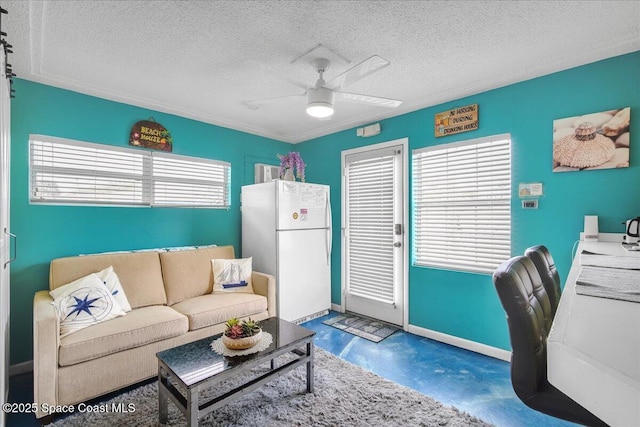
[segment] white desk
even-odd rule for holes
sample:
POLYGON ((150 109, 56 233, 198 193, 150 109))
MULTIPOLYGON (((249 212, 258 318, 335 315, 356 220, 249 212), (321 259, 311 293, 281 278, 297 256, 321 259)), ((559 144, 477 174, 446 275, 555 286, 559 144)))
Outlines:
POLYGON ((579 295, 575 293, 575 282, 580 270, 580 254, 582 250, 605 254, 640 257, 640 252, 625 251, 620 244, 622 235, 608 235, 603 238, 616 241, 603 242, 601 237, 599 242, 580 242, 560 300, 559 305, 548 340, 548 376, 549 382, 611 426, 640 426, 640 303, 579 295))

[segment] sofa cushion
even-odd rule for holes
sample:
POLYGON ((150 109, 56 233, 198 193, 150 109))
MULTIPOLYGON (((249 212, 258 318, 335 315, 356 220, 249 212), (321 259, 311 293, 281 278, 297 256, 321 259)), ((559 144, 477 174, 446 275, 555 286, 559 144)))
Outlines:
POLYGON ((234 250, 232 245, 191 250, 159 253, 168 305, 172 305, 191 298, 211 293, 213 288, 213 275, 211 259, 227 259, 234 258, 234 250))
POLYGON ((125 312, 128 312, 132 310, 120 281, 112 266, 109 267, 95 274, 102 280, 105 285, 110 291, 114 298, 125 312))
POLYGON ((135 309, 123 316, 80 330, 61 339, 59 351, 59 366, 67 366, 94 359, 110 354, 178 336, 187 332, 189 324, 187 317, 166 306, 150 306, 135 309))
POLYGON ((51 261, 49 282, 51 290, 89 274, 99 272, 112 265, 118 277, 131 307, 135 308, 159 304, 167 304, 166 296, 158 252, 145 252, 143 253, 128 253, 120 254, 80 256, 55 259, 51 261))
POLYGON ((212 259, 213 277, 214 282, 213 287, 213 293, 227 293, 231 292, 254 293, 252 285, 252 257, 244 259, 212 259))
POLYGON ((231 293, 227 294, 212 294, 196 297, 176 304, 170 307, 185 315, 189 320, 189 330, 195 330, 224 322, 233 317, 241 318, 267 311, 267 301, 266 297, 260 295, 245 293, 231 293))
POLYGON ((60 336, 62 337, 85 328, 126 314, 105 284, 97 274, 92 273, 86 276, 52 290, 49 295, 54 299, 53 303, 56 308, 60 324, 60 336))

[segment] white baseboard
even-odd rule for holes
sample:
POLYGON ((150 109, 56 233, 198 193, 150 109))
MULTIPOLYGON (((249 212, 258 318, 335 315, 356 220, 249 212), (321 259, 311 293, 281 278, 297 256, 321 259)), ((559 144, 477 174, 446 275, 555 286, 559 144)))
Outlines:
POLYGON ((462 338, 446 334, 409 324, 407 328, 407 332, 428 338, 451 345, 485 355, 509 362, 511 358, 511 352, 506 350, 497 348, 462 338))
MULTIPOLYGON (((462 338, 450 335, 409 324, 404 330, 409 333, 428 338, 451 345, 478 353, 505 361, 510 362, 511 358, 511 352, 506 350, 490 346, 480 343, 462 338)), ((331 310, 342 313, 346 312, 341 304, 333 304, 332 302, 331 310)))
POLYGON ((328 311, 330 310, 326 309, 325 310, 312 314, 296 320, 292 321, 292 323, 296 324, 300 324, 326 315, 330 312, 328 311))
POLYGON ((33 371, 33 359, 28 361, 12 365, 9 366, 9 376, 12 376, 21 374, 33 371))

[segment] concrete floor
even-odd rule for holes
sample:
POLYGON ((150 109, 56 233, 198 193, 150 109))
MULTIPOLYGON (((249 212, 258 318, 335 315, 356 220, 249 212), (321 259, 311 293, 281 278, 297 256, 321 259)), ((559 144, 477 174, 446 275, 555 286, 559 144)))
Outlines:
MULTIPOLYGON (((500 427, 544 426, 549 427, 576 425, 533 411, 520 402, 511 388, 509 366, 506 362, 404 332, 400 330, 377 344, 323 324, 323 321, 338 314, 332 311, 329 315, 305 323, 304 326, 316 331, 316 345, 348 361, 384 377, 420 392, 500 427)), ((33 402, 33 379, 32 372, 11 377, 9 388, 9 402, 33 402)), ((33 414, 7 414, 6 423, 7 427, 20 427, 41 426, 33 414)))

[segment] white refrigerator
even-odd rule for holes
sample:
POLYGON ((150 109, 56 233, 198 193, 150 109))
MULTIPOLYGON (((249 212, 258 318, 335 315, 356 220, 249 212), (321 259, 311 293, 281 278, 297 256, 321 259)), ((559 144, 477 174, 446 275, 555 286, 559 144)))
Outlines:
POLYGON ((297 323, 311 319, 327 313, 331 305, 331 290, 330 267, 332 230, 329 186, 302 182, 276 180, 264 183, 242 186, 241 193, 242 233, 242 258, 253 257, 253 270, 273 275, 276 279, 277 315, 282 319, 297 323))

